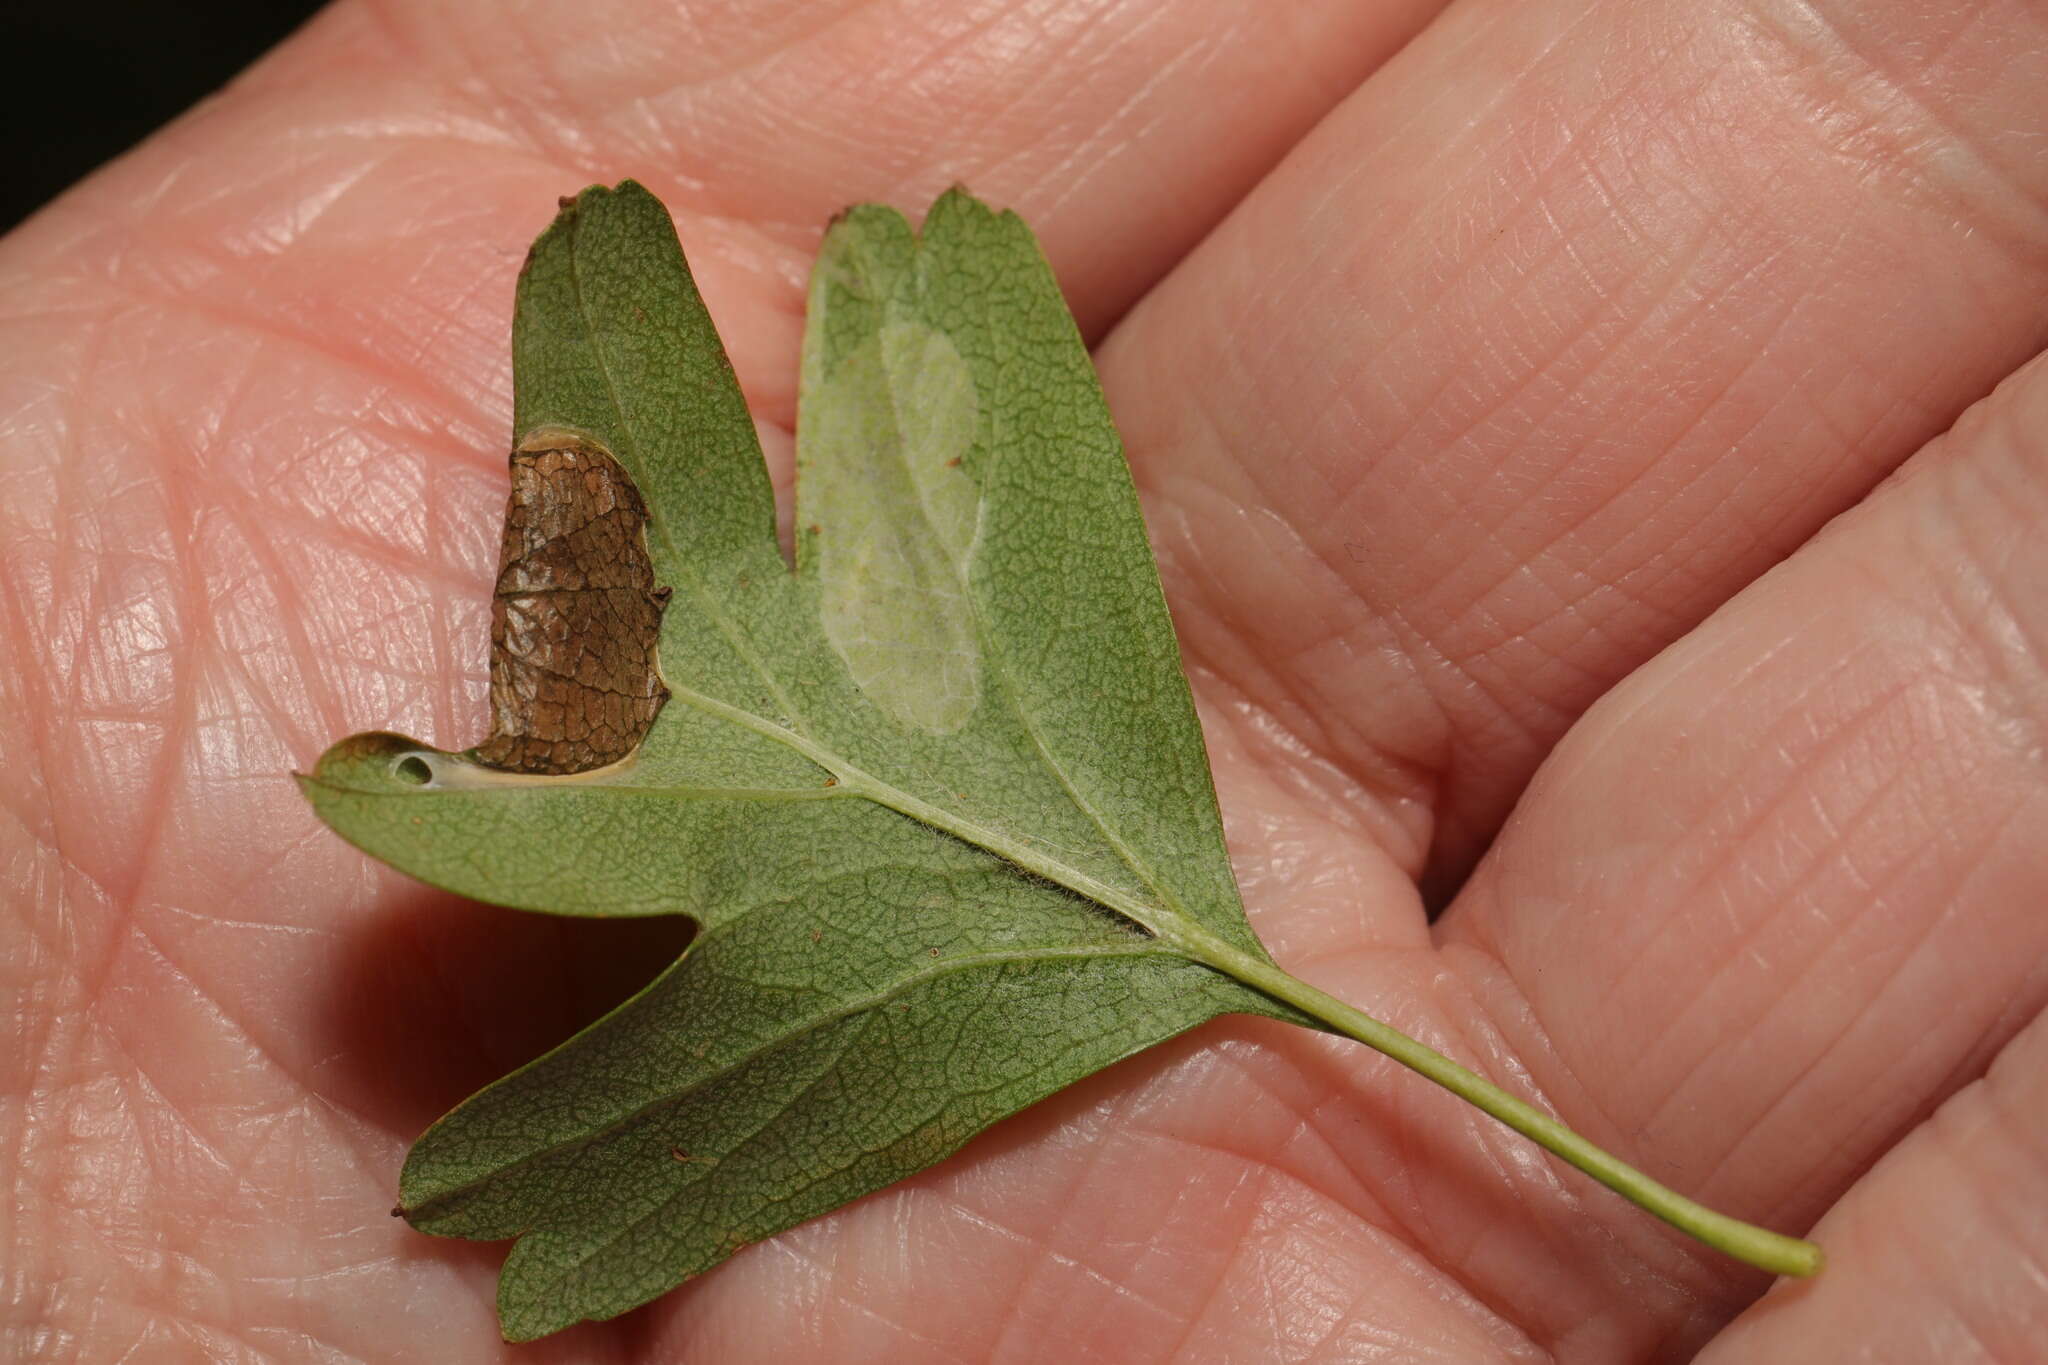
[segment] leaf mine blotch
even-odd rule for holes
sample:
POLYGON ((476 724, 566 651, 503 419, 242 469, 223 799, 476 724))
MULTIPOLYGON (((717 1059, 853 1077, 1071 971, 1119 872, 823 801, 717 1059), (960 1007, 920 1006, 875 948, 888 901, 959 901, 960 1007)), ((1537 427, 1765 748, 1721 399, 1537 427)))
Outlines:
POLYGON ((545 427, 524 439, 511 455, 511 485, 493 605, 490 663, 491 736, 473 752, 478 764, 517 772, 556 775, 580 772, 618 761, 636 749, 669 695, 657 670, 657 642, 669 589, 656 586, 645 542, 646 506, 634 482, 610 452, 586 435, 545 427))

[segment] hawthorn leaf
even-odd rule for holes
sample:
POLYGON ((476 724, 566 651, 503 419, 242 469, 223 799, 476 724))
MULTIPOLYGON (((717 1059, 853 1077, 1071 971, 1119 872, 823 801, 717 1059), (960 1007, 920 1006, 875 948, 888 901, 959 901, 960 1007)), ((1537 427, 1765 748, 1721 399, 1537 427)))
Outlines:
POLYGON ((566 1044, 465 1101, 418 1139, 400 1177, 400 1212, 434 1235, 516 1240, 500 1279, 500 1325, 516 1341, 628 1311, 759 1240, 930 1166, 994 1122, 1101 1068, 1226 1012, 1266 1015, 1358 1037, 1440 1082, 1666 1218, 1764 1265, 1810 1272, 1815 1249, 1692 1206, 1458 1065, 1279 971, 1250 932, 1230 870, 1204 747, 1126 464, 1084 346, 1029 230, 956 189, 934 204, 919 231, 891 208, 856 206, 832 223, 813 272, 802 362, 794 571, 776 546, 773 500, 750 417, 661 203, 632 181, 567 200, 521 273, 515 322, 514 486, 493 613, 491 738, 459 753, 387 733, 343 739, 300 782, 320 817, 359 848, 427 882, 498 905, 568 916, 687 915, 699 933, 654 983, 566 1044))
POLYGON ((689 914, 702 929, 682 958, 643 993, 554 1053, 481 1093, 429 1130, 406 1162, 400 1205, 414 1225, 436 1234, 521 1238, 505 1268, 499 1309, 507 1335, 522 1339, 632 1308, 754 1241, 932 1164, 992 1122, 1101 1067, 1228 1010, 1301 1017, 1280 1002, 1186 957, 1117 906, 1192 924, 1258 956, 1228 868, 1206 757, 1125 464, 1086 354, 1043 259, 1022 223, 955 192, 938 202, 919 237, 892 210, 857 208, 832 227, 813 280, 801 423, 797 572, 785 568, 754 430, 659 203, 632 184, 584 193, 536 245, 521 284, 515 334, 517 430, 573 434, 613 458, 645 498, 645 550, 666 602, 658 656, 671 696, 631 756, 575 774, 506 773, 468 756, 385 735, 342 741, 305 784, 319 814, 358 846, 429 882, 496 903, 567 914, 689 914))

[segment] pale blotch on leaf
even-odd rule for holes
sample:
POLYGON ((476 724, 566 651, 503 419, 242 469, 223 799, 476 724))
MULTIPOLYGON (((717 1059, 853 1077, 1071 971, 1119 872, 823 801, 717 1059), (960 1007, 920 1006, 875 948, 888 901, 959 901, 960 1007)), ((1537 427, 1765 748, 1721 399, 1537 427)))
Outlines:
POLYGON ((977 487, 958 465, 974 439, 977 412, 972 373, 947 336, 919 322, 890 322, 836 366, 817 400, 820 414, 811 432, 818 503, 835 509, 830 524, 821 528, 818 549, 822 620, 827 638, 866 697, 899 722, 931 734, 950 734, 966 723, 980 699, 981 661, 967 585, 978 504, 977 487))
POLYGON ((492 767, 461 755, 422 748, 400 752, 391 760, 390 771, 392 778, 423 791, 476 791, 525 787, 546 789, 579 784, 596 785, 616 782, 636 767, 633 753, 617 762, 566 774, 528 773, 492 767))

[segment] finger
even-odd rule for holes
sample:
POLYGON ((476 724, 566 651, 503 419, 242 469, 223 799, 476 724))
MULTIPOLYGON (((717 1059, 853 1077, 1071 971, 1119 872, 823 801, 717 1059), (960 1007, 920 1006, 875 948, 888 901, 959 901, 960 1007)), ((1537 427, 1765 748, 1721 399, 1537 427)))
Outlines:
POLYGON ((1880 1154, 1971 1078, 2048 1002, 2048 864, 2038 834, 2048 816, 2041 719, 2047 715, 2048 550, 2039 533, 2048 501, 2048 358, 2024 369, 1867 502, 1600 703, 1560 746, 1441 929, 1451 952, 1481 978, 1541 1085, 1576 1123, 1703 1201, 1788 1230, 1804 1229, 1880 1154))
POLYGON ((1826 1358, 1888 1365, 2036 1360, 2048 1323, 2048 1297, 2042 1294, 2040 1267, 2048 1256, 2048 1185, 2041 1133, 2048 1116, 2048 1029, 2037 1019, 2001 1055, 1986 1075, 1957 1094, 1852 1190, 1815 1231, 1829 1248, 1829 1271, 1810 1285, 1762 1300, 1699 1358, 1702 1365, 1761 1365, 1826 1358))
POLYGON ((494 93, 500 110, 552 157, 602 179, 619 165, 658 167, 685 212, 745 218, 807 255, 824 217, 863 197, 920 207, 955 181, 1022 210, 1049 243, 1086 320, 1105 317, 1193 242, 1328 109, 1434 13, 1441 0, 1362 6, 1323 2, 1289 7, 1280 18, 1216 0, 1137 6, 1095 0, 1049 5, 846 4, 759 3, 682 9, 630 0, 590 12, 549 7, 508 25, 498 5, 461 0, 410 17, 407 41, 449 75, 494 93))
POLYGON ((2048 338, 2048 164, 2030 151, 2048 102, 2048 14, 2018 3, 1851 7, 1661 2, 1455 7, 1344 104, 1114 333, 1100 360, 1138 470, 1187 649, 1218 699, 1257 716, 1367 784, 1407 822, 1399 855, 1417 869, 1433 844, 1436 886, 1454 884, 1548 748, 1588 703, 1861 494, 2048 338))
POLYGON ((1757 1304, 1700 1358, 1702 1365, 1760 1365, 1817 1359, 1903 1365, 1920 1361, 2028 1361, 2038 1359, 2048 1313, 2039 1273, 2048 1250, 2041 1212, 2048 1204, 2040 1135, 2048 1118, 2048 1028, 2036 1021, 2005 1049, 1987 1076, 1960 1091, 1844 1198, 1816 1230, 1830 1250, 1827 1276, 1757 1304))
POLYGON ((263 257, 262 281, 218 281, 267 318, 333 324, 345 311, 374 355, 490 376, 503 312, 478 304, 497 298, 558 194, 632 174, 663 196, 682 220, 715 314, 738 321, 740 375, 787 414, 803 276, 823 222, 852 201, 880 197, 915 212, 955 181, 1024 213, 1044 239, 1085 326, 1097 329, 1185 251, 1331 106, 1433 14, 1441 0, 1290 6, 1282 22, 1215 0, 1142 7, 1105 0, 974 8, 907 3, 686 6, 622 0, 599 7, 505 7, 473 0, 390 8, 343 0, 224 94, 94 186, 91 211, 119 216, 124 242, 192 239, 263 257), (275 287, 341 251, 363 285, 346 310, 275 287), (766 307, 783 315, 774 327, 747 318, 766 307))

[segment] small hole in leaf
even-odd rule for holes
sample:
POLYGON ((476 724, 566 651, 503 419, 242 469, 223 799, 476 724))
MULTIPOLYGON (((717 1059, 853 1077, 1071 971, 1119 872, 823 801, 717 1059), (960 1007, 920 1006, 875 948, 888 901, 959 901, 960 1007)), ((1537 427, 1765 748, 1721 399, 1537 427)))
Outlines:
POLYGON ((417 755, 410 755, 398 761, 394 768, 394 775, 401 781, 416 785, 423 785, 431 781, 433 774, 431 766, 422 758, 417 755))

